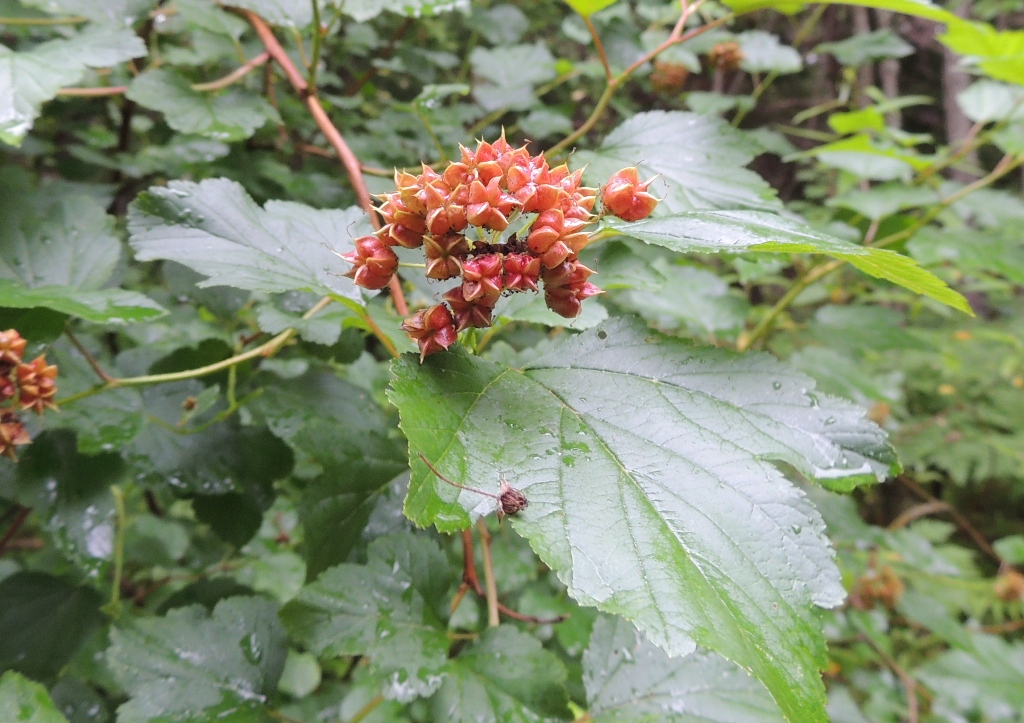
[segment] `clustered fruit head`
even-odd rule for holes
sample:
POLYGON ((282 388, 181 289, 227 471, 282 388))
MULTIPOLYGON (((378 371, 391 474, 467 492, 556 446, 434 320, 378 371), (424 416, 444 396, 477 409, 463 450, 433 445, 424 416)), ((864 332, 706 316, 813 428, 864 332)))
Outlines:
POLYGON ((56 409, 55 403, 57 366, 48 364, 42 355, 30 362, 22 361, 27 342, 15 329, 0 332, 0 454, 16 460, 16 448, 28 444, 31 439, 18 413, 31 410, 41 415, 45 409, 56 409))
POLYGON ((712 66, 723 71, 734 71, 739 69, 744 59, 744 55, 738 43, 733 41, 719 43, 712 47, 708 54, 708 58, 712 66))
MULTIPOLYGON (((375 235, 357 238, 353 252, 340 255, 353 266, 347 275, 364 288, 381 289, 388 285, 399 267, 394 247, 424 248, 426 278, 437 280, 461 278, 461 284, 443 295, 443 303, 419 311, 404 321, 402 328, 418 344, 422 357, 450 347, 463 329, 490 327, 494 308, 501 294, 543 290, 548 307, 564 317, 574 318, 580 313, 582 301, 602 292, 588 280, 593 271, 579 263, 578 254, 591 240, 587 229, 601 217, 593 213, 599 189, 582 186, 582 170, 571 172, 565 164, 551 168, 542 154, 532 156, 526 147, 513 148, 503 136, 493 143, 481 141, 474 152, 461 146, 461 160, 449 163, 441 174, 425 164, 418 175, 395 171, 396 192, 381 195, 377 211, 386 223, 375 235), (512 222, 522 217, 528 222, 518 233, 501 240, 512 222)), ((640 183, 635 166, 616 173, 601 192, 603 211, 631 222, 650 215, 659 200, 646 191, 651 181, 640 183)))

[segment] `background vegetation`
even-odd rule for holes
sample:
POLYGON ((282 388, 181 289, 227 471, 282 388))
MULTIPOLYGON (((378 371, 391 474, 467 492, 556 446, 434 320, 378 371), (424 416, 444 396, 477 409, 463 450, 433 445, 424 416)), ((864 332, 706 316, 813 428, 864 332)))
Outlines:
POLYGON ((237 0, 0 0, 0 330, 17 329, 27 348, 0 338, 0 367, 14 386, 0 388, 0 590, 0 721, 147 721, 1024 721, 1024 345, 1021 169, 1024 150, 1024 10, 1016 0, 986 0, 943 8, 914 0, 809 5, 773 0, 447 2, 443 0, 237 0), (510 141, 584 171, 589 186, 634 163, 662 201, 652 217, 632 224, 604 217, 581 256, 604 292, 570 322, 527 293, 502 299, 492 328, 464 331, 460 344, 421 363, 398 325, 448 287, 425 280, 416 251, 401 252, 401 280, 375 295, 343 278, 354 238, 373 232, 370 194, 394 191, 393 169, 441 169, 478 138, 494 141, 503 131, 510 141), (530 507, 499 525, 491 498, 443 484, 418 460, 421 453, 454 481, 494 493, 502 473, 529 497, 530 507), (40 356, 58 367, 56 410, 47 410, 43 367, 15 367, 40 356))

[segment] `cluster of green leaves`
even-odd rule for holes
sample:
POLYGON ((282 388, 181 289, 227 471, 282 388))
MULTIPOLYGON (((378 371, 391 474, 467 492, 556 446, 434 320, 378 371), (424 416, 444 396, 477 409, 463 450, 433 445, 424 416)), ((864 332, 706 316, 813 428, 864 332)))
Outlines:
MULTIPOLYGON (((555 2, 188 0, 0 0, 0 330, 14 327, 60 368, 61 411, 40 421, 18 463, 0 460, 0 515, 12 531, 0 544, 0 719, 14 721, 481 721, 893 721, 924 704, 936 720, 1014 720, 1024 705, 1024 644, 1014 640, 1024 603, 1012 597, 1012 565, 1024 563, 1024 520, 1006 504, 1024 490, 1021 453, 1024 358, 1015 297, 1024 280, 1019 195, 987 187, 1024 162, 1020 34, 959 18, 920 0, 851 2, 944 22, 942 41, 981 76, 958 100, 976 128, 964 142, 941 145, 933 128, 892 124, 931 99, 886 96, 852 72, 880 60, 917 57, 891 29, 849 38, 825 37, 817 10, 785 18, 799 3, 739 0, 702 6, 681 25, 679 2, 555 2), (365 169, 371 192, 392 190, 388 169, 450 159, 474 136, 532 141, 597 185, 619 168, 639 163, 663 199, 653 217, 633 223, 604 219, 582 258, 606 293, 570 324, 524 296, 502 300, 494 327, 421 364, 399 326, 401 300, 355 288, 338 256, 372 228, 353 185, 281 64, 297 67, 365 169), (772 101, 808 94, 811 60, 828 56, 844 67, 835 96, 778 126, 772 101), (530 499, 524 512, 499 526, 492 498, 445 484, 419 460, 422 453, 448 479, 489 492, 503 475, 530 499), (498 599, 525 620, 488 624, 493 602, 462 583, 471 566, 494 579, 498 599), (687 86, 667 91, 638 60, 676 36, 657 61, 691 73, 687 86), (734 41, 743 56, 738 70, 712 68, 708 51, 734 41), (792 172, 800 192, 783 195, 750 165, 792 172), (257 18, 271 24, 288 58, 268 58, 257 18), (490 554, 456 534, 482 518, 490 554), (595 128, 570 155, 559 149, 583 123, 595 128), (979 177, 973 184, 942 180, 948 167, 979 177), (981 534, 958 509, 989 515, 981 534), (959 525, 922 518, 952 510, 959 525), (901 471, 905 485, 871 486, 901 471), (926 498, 913 507, 901 489, 926 498)), ((436 302, 445 289, 409 269, 403 291, 412 308, 436 302)))

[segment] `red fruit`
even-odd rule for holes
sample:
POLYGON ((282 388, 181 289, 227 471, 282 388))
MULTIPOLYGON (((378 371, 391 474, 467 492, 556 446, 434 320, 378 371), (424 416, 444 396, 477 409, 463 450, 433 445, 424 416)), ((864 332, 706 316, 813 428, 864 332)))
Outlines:
POLYGON ((500 295, 503 285, 503 257, 498 252, 479 256, 463 262, 463 282, 462 289, 464 297, 467 301, 473 301, 479 298, 484 298, 485 302, 493 306, 500 295))
POLYGON ((418 345, 421 353, 421 362, 429 355, 449 348, 457 339, 457 333, 452 315, 445 305, 439 304, 420 311, 404 321, 401 327, 418 345))
POLYGON ((18 331, 14 329, 10 329, 5 331, 0 332, 0 369, 6 368, 9 369, 22 361, 22 357, 28 341, 21 337, 18 331))
POLYGON ((16 414, 10 411, 0 412, 0 454, 16 461, 16 447, 29 444, 32 440, 16 414))
POLYGON ((648 217, 653 211, 659 201, 656 197, 646 191, 654 178, 640 184, 636 167, 629 167, 616 172, 605 185, 602 190, 602 200, 605 208, 614 215, 626 221, 637 221, 648 217))
POLYGON ((462 272, 462 258, 469 253, 469 247, 465 236, 455 233, 450 233, 439 237, 425 236, 424 248, 426 259, 426 276, 432 279, 443 280, 459 276, 462 272))
POLYGON ((535 292, 539 290, 537 284, 541 269, 541 260, 537 257, 526 254, 507 254, 504 259, 504 268, 503 285, 506 290, 515 292, 531 290, 535 292))
POLYGON ((19 364, 16 368, 15 375, 19 393, 19 403, 22 410, 32 410, 41 415, 46 408, 55 410, 57 407, 53 400, 56 393, 56 385, 55 381, 58 371, 57 365, 47 365, 45 357, 40 356, 31 362, 19 364))
POLYGON ((508 226, 508 215, 519 205, 515 198, 504 193, 500 187, 499 178, 492 178, 486 187, 480 180, 475 181, 470 185, 466 208, 466 213, 469 223, 475 226, 500 231, 504 231, 508 226))
POLYGON ((353 264, 353 268, 343 275, 353 279, 356 284, 366 289, 381 289, 388 285, 398 266, 398 259, 396 255, 388 245, 376 236, 366 236, 355 240, 355 250, 345 254, 340 254, 341 258, 353 264))
POLYGON ((452 309, 457 331, 462 331, 469 327, 484 328, 491 326, 494 305, 482 296, 472 300, 467 300, 464 295, 462 287, 457 287, 447 292, 442 296, 452 309))
POLYGON ((566 261, 551 269, 544 269, 543 274, 545 285, 545 300, 549 308, 565 318, 574 318, 580 314, 582 301, 592 296, 602 293, 600 289, 586 280, 594 271, 577 262, 566 261))

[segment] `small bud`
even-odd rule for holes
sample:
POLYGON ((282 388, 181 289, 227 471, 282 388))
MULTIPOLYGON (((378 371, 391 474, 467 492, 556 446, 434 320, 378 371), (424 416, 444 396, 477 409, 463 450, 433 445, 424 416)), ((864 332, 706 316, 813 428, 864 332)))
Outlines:
POLYGON ((535 292, 539 290, 537 284, 541 270, 541 262, 539 258, 526 254, 507 254, 504 259, 504 267, 503 286, 505 290, 516 292, 529 290, 535 292))
POLYGON ((357 285, 365 288, 374 290, 383 288, 388 285, 398 266, 398 258, 392 249, 383 241, 375 236, 364 236, 354 241, 355 251, 339 255, 354 266, 344 276, 352 278, 357 285))
POLYGON ((23 354, 28 341, 21 337, 18 331, 14 329, 10 329, 0 332, 0 368, 6 367, 9 369, 21 362, 23 354))
POLYGON ((494 307, 493 303, 489 304, 487 299, 482 296, 469 301, 464 297, 463 287, 457 287, 445 293, 442 297, 451 307, 455 321, 457 331, 462 331, 470 327, 481 328, 491 327, 494 307))
POLYGON ((424 248, 426 259, 426 277, 437 280, 444 280, 456 277, 462 273, 462 258, 469 253, 469 247, 465 236, 455 233, 450 233, 439 237, 425 236, 424 248))
POLYGON ((712 47, 708 54, 708 59, 715 68, 725 71, 733 71, 739 69, 744 59, 744 55, 738 43, 733 41, 719 43, 712 47))
POLYGON ((604 207, 614 215, 626 221, 638 221, 648 217, 657 205, 660 200, 646 191, 654 178, 640 184, 636 166, 620 170, 612 176, 602 189, 602 200, 604 207))
POLYGON ((463 284, 462 288, 464 297, 467 301, 472 301, 482 297, 491 305, 495 303, 500 295, 503 285, 502 254, 493 253, 479 256, 463 262, 463 284))
POLYGON ((506 478, 502 475, 499 491, 499 519, 504 516, 514 516, 529 506, 529 502, 524 493, 510 485, 506 478))
POLYGON ((33 410, 38 414, 42 414, 45 408, 57 409, 54 399, 56 392, 56 385, 55 381, 58 371, 57 365, 47 365, 45 357, 39 356, 31 362, 19 364, 15 371, 15 376, 18 387, 18 397, 21 410, 33 410))
POLYGON ((421 353, 421 362, 429 355, 449 348, 457 339, 457 333, 452 315, 448 308, 443 304, 439 304, 420 311, 404 321, 401 327, 418 345, 421 353))

